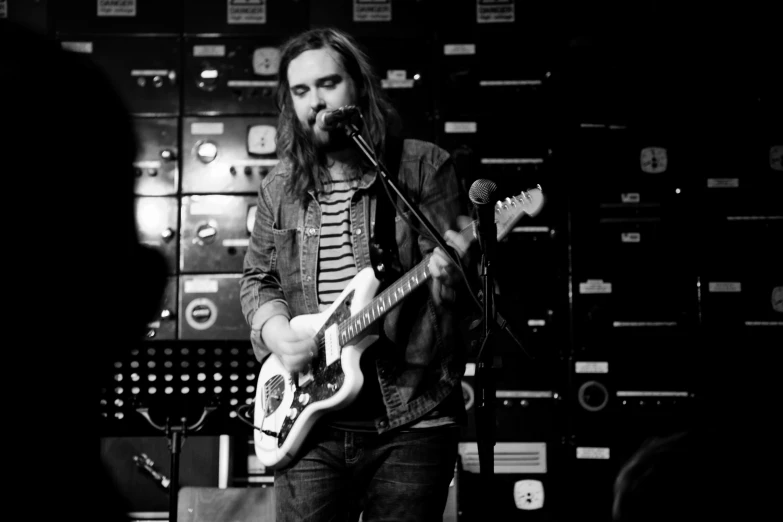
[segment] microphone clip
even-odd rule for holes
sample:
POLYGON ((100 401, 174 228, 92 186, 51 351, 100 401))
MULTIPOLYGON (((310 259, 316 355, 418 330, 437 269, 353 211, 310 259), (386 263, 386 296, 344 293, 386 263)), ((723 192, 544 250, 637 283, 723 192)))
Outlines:
POLYGON ((316 117, 316 125, 323 130, 329 130, 343 128, 350 124, 357 122, 362 121, 362 117, 360 109, 354 105, 346 105, 334 110, 323 110, 318 113, 316 117))

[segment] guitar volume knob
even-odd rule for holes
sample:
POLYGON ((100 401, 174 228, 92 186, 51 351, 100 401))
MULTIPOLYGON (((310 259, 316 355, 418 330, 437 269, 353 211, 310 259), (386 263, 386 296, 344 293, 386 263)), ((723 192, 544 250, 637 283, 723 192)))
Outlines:
POLYGON ((303 405, 305 405, 309 403, 310 401, 310 395, 307 393, 305 393, 299 396, 299 402, 303 405))
POLYGON ((298 410, 295 408, 291 408, 288 413, 288 417, 293 420, 297 417, 298 413, 298 410))

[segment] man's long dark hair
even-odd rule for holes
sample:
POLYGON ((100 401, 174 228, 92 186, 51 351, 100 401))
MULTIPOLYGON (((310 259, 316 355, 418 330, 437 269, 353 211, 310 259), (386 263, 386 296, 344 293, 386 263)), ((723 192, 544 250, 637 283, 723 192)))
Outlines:
POLYGON ((293 105, 287 73, 290 62, 305 51, 329 48, 336 53, 342 66, 354 83, 359 104, 363 117, 362 136, 374 149, 381 163, 388 133, 396 131, 399 124, 398 116, 382 91, 366 55, 354 39, 341 31, 331 28, 317 28, 305 32, 292 38, 284 44, 281 53, 277 104, 280 112, 276 142, 279 159, 291 165, 292 173, 287 185, 287 190, 294 195, 303 196, 310 190, 321 191, 324 181, 330 181, 325 155, 316 148, 311 138, 298 120, 293 105))

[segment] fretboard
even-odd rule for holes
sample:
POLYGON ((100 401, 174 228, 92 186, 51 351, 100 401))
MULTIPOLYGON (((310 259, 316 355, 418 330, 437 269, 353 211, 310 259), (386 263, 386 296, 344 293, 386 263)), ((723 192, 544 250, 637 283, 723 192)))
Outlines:
MULTIPOLYGON (((431 254, 398 280, 384 290, 359 312, 343 322, 339 325, 339 342, 343 347, 352 339, 364 331, 427 280, 430 276, 429 265, 431 254)), ((459 233, 466 241, 470 241, 475 235, 472 223, 459 233)))
POLYGON ((341 323, 339 327, 339 334, 340 344, 344 346, 349 341, 363 332, 386 313, 400 302, 422 284, 430 277, 429 264, 430 255, 373 299, 370 303, 357 313, 341 323))

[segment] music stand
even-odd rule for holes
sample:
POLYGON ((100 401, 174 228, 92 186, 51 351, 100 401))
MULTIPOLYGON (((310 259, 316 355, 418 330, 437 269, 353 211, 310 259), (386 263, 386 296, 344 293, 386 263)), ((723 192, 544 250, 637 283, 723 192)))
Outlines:
POLYGON ((184 438, 193 433, 218 435, 235 433, 246 435, 247 425, 237 421, 237 409, 244 405, 249 406, 254 399, 259 365, 249 342, 230 341, 144 341, 114 355, 110 368, 101 375, 101 397, 100 402, 101 436, 137 436, 165 434, 171 454, 171 463, 169 491, 169 510, 170 522, 176 522, 179 484, 179 457, 184 438))

